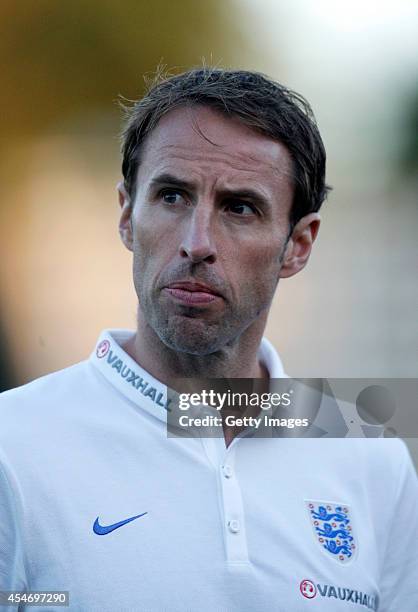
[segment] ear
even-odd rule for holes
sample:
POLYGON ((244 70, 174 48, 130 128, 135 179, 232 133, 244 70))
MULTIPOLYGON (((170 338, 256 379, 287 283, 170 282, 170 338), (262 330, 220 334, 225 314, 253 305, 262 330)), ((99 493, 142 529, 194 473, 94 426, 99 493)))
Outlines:
POLYGON ((132 222, 132 207, 130 197, 126 190, 123 182, 122 181, 118 183, 117 187, 119 202, 121 209, 121 215, 119 223, 119 231, 122 241, 128 250, 133 251, 132 222))
POLYGON ((304 268, 308 261, 313 245, 318 233, 320 224, 320 214, 315 212, 307 215, 301 219, 295 226, 287 244, 283 258, 282 267, 280 273, 280 278, 286 278, 294 275, 304 268))

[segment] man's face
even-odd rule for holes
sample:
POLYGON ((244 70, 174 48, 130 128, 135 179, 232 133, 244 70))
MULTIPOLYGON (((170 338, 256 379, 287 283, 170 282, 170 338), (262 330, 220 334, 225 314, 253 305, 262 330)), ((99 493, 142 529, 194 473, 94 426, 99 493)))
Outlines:
POLYGON ((121 234, 126 246, 133 251, 134 283, 143 317, 165 345, 177 351, 198 355, 207 355, 235 342, 251 325, 264 325, 280 274, 289 230, 289 216, 293 193, 290 155, 283 145, 251 130, 238 122, 206 107, 173 110, 162 118, 145 143, 137 176, 135 201, 130 203, 128 195, 120 187, 120 199, 122 207, 121 234))

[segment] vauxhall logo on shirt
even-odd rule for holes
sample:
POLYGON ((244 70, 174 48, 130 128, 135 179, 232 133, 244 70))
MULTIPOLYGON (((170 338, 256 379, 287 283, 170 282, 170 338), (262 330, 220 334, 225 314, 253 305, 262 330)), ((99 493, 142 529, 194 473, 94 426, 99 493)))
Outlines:
POLYGON ((313 599, 319 596, 323 598, 328 598, 335 599, 360 605, 370 610, 377 611, 378 609, 378 597, 357 590, 344 587, 318 583, 306 579, 301 581, 300 586, 300 591, 303 596, 308 599, 313 599))
POLYGON ((106 363, 120 375, 125 380, 127 384, 131 384, 134 388, 141 392, 144 397, 150 398, 153 402, 169 411, 170 411, 169 405, 172 400, 170 399, 164 401, 164 393, 158 390, 126 364, 124 362, 110 347, 111 346, 109 341, 105 339, 100 342, 96 349, 96 354, 99 359, 106 359, 106 363))

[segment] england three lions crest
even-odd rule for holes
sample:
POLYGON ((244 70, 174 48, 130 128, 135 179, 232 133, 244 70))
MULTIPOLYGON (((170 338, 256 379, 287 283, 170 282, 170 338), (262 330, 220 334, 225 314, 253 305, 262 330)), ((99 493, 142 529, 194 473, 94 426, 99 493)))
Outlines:
POLYGON ((330 502, 306 500, 307 508, 316 539, 321 548, 339 563, 345 564, 351 561, 355 558, 357 551, 357 544, 355 534, 353 530, 352 519, 349 507, 343 504, 330 502))

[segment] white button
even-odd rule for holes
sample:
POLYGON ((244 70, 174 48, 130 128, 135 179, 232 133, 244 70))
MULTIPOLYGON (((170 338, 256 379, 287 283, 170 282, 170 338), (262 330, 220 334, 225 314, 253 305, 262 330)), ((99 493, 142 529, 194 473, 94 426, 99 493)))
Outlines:
POLYGON ((228 527, 231 532, 234 533, 238 533, 240 529, 240 524, 238 520, 230 520, 228 523, 228 527))
POLYGON ((224 477, 229 479, 230 478, 232 477, 233 473, 232 467, 229 465, 224 465, 223 467, 223 471, 224 477))

